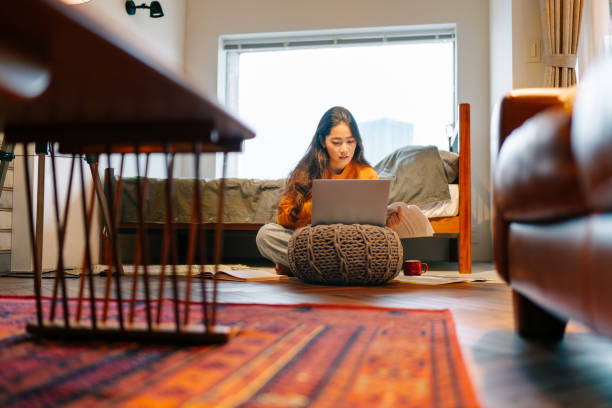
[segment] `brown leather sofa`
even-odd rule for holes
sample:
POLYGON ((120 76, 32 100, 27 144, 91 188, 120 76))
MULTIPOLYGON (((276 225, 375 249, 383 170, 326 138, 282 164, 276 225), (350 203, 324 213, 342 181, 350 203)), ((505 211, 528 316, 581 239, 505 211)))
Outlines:
POLYGON ((601 334, 612 336, 612 57, 602 61, 586 73, 585 78, 576 89, 531 89, 514 91, 505 96, 496 109, 492 121, 493 204, 493 225, 495 264, 499 273, 512 288, 516 329, 523 337, 556 340, 562 339, 568 319, 575 319, 601 334))

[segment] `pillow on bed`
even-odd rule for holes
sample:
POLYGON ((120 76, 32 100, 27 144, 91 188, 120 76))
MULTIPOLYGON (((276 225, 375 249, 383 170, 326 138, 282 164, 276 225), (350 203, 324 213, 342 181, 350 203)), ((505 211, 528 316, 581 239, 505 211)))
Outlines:
POLYGON ((444 169, 444 165, 437 148, 433 146, 404 146, 391 153, 374 166, 379 178, 392 178, 389 201, 391 203, 399 201, 409 204, 421 205, 437 201, 450 199, 447 177, 444 169))
POLYGON ((439 153, 441 158, 443 162, 444 168, 448 183, 452 183, 458 178, 458 173, 459 155, 448 151, 440 150, 439 153))

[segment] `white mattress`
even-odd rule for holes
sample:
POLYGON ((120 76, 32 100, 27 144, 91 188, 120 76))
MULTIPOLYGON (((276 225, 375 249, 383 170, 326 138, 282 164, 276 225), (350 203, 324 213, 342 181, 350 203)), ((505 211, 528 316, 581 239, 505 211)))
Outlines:
POLYGON ((449 184, 450 200, 439 201, 423 205, 419 207, 425 214, 428 218, 442 217, 457 216, 459 212, 459 193, 458 184, 449 184))

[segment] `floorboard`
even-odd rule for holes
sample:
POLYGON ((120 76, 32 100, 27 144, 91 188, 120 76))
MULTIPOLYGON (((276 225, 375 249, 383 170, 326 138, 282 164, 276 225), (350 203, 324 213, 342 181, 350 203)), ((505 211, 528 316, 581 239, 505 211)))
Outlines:
MULTIPOLYGON (((571 321, 564 340, 555 347, 526 342, 514 334, 510 290, 505 284, 499 281, 460 283, 433 286, 402 283, 392 283, 378 287, 335 287, 304 284, 295 279, 277 282, 219 282, 219 301, 226 302, 285 304, 300 303, 324 303, 380 306, 427 309, 447 308, 452 311, 465 360, 483 406, 492 407, 612 407, 612 342, 597 336, 571 321)), ((5 277, 0 279, 0 294, 21 295, 32 293, 32 283, 30 278, 5 277)), ((78 288, 76 279, 69 279, 68 284, 70 296, 76 296, 78 288)), ((53 279, 44 279, 43 284, 45 294, 49 294, 53 284, 53 279)), ((492 269, 491 264, 474 264, 474 271, 492 269)), ((199 296, 199 281, 192 286, 194 298, 199 296)), ((129 293, 128 278, 124 278, 124 296, 129 293)), ((448 268, 447 265, 433 265, 432 270, 448 268)), ((105 278, 95 277, 100 284, 105 278)))

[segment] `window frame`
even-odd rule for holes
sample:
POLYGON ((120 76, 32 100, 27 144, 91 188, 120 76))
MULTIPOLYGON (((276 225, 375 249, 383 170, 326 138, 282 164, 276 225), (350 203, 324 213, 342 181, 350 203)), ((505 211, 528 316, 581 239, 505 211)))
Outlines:
MULTIPOLYGON (((456 23, 423 25, 374 27, 302 31, 232 34, 220 35, 218 41, 218 59, 217 96, 220 103, 238 116, 238 112, 233 107, 238 105, 232 101, 238 98, 238 81, 230 82, 230 78, 239 74, 239 53, 256 52, 275 50, 304 49, 340 47, 350 47, 379 44, 424 43, 429 42, 450 41, 453 45, 453 76, 452 99, 454 104, 451 133, 455 133, 458 127, 457 122, 458 115, 457 108, 458 104, 457 87, 457 32, 456 23)), ((215 161, 215 177, 220 177, 223 171, 223 161, 222 154, 217 154, 215 161)), ((230 170, 237 167, 238 154, 229 154, 227 165, 230 170)), ((449 151, 451 140, 452 135, 449 135, 449 151)))

